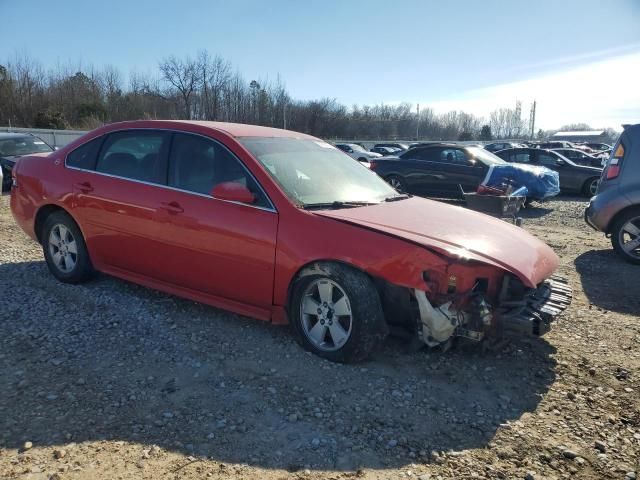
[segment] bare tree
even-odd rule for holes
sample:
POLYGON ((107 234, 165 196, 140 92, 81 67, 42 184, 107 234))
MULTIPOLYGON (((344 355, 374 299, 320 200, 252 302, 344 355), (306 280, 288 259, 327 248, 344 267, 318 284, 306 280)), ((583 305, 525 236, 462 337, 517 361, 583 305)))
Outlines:
MULTIPOLYGON (((22 126, 44 126, 48 128, 91 128, 105 122, 145 118, 177 118, 218 120, 283 127, 327 138, 370 140, 384 138, 410 139, 416 135, 416 109, 410 104, 353 105, 349 108, 331 98, 304 101, 292 99, 280 77, 273 82, 264 77, 245 78, 228 60, 202 49, 194 58, 170 56, 159 62, 157 72, 129 72, 129 84, 124 86, 122 74, 114 66, 95 68, 90 65, 68 63, 56 65, 45 73, 41 64, 26 55, 16 55, 0 65, 0 124, 22 126)), ((521 114, 521 104, 516 102, 515 108, 497 108, 486 120, 462 111, 437 113, 427 106, 421 108, 418 124, 421 139, 455 140, 480 138, 483 125, 488 126, 494 138, 521 138, 529 133, 521 114)))
POLYGON ((169 83, 178 91, 183 103, 184 113, 186 119, 192 119, 192 97, 194 93, 200 86, 202 82, 202 71, 197 61, 190 58, 180 59, 174 56, 171 56, 162 60, 159 64, 159 68, 163 78, 169 83))

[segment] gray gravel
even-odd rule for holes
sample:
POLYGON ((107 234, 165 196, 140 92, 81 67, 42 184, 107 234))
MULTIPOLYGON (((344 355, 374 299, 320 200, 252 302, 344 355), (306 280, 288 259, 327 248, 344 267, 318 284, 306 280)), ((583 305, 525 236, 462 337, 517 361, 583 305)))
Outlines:
POLYGON ((640 456, 639 346, 640 287, 632 281, 638 269, 616 259, 606 239, 582 224, 583 199, 558 199, 523 213, 525 227, 549 243, 562 258, 561 273, 570 278, 577 298, 546 338, 513 340, 497 351, 483 352, 475 346, 462 346, 446 353, 435 351, 408 352, 402 342, 391 338, 372 360, 358 365, 334 365, 299 349, 286 327, 275 327, 104 276, 82 286, 63 285, 48 274, 40 249, 15 226, 5 197, 0 198, 0 407, 0 478, 165 478, 168 474, 181 478, 457 478, 634 478, 640 456))

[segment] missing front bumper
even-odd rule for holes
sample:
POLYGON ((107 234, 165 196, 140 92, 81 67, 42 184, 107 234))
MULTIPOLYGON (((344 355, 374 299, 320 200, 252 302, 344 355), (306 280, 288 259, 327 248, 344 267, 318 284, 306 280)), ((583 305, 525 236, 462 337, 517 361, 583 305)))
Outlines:
POLYGON ((528 292, 521 301, 503 301, 495 313, 500 327, 505 333, 513 333, 540 336, 548 331, 554 318, 564 311, 570 305, 572 298, 572 290, 565 278, 554 276, 540 284, 537 288, 528 292))
MULTIPOLYGON (((435 307, 431 305, 424 292, 416 290, 415 294, 419 309, 418 338, 431 347, 443 344, 454 337, 463 337, 478 342, 490 337, 498 337, 505 333, 510 333, 539 336, 547 332, 554 318, 564 311, 572 301, 572 290, 564 278, 554 276, 543 282, 534 289, 529 289, 518 294, 518 299, 504 299, 492 312, 482 308, 468 309, 464 311, 456 310, 450 302, 435 307)), ((505 282, 505 290, 509 290, 509 281, 505 282)), ((488 305, 482 300, 479 305, 488 305)))

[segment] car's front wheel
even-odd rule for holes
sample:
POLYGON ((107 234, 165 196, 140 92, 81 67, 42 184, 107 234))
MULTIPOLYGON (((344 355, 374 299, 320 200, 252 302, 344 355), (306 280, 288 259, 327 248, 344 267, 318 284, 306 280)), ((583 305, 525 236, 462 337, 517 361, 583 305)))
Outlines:
POLYGON ((51 273, 59 280, 66 283, 78 283, 88 280, 93 272, 91 263, 84 239, 80 230, 73 219, 66 213, 60 211, 50 214, 46 219, 42 232, 42 242, 45 259, 51 273))
POLYGON ((611 230, 611 240, 614 250, 623 258, 631 263, 640 264, 640 209, 636 208, 626 213, 616 220, 611 230))
POLYGON ((332 361, 348 363, 363 360, 376 348, 387 335, 388 330, 384 320, 381 301, 372 280, 364 273, 345 265, 330 263, 322 263, 303 270, 294 283, 289 309, 290 319, 298 341, 307 350, 332 361))

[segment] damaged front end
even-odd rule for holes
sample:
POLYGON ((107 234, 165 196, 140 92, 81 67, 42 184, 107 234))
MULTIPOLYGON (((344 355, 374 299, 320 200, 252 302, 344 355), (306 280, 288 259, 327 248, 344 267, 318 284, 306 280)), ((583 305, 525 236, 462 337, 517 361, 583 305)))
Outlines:
POLYGON ((477 278, 472 288, 460 294, 456 293, 455 276, 450 275, 446 294, 435 296, 435 300, 430 300, 428 292, 417 289, 413 290, 418 309, 418 318, 417 333, 421 341, 432 347, 446 344, 456 337, 463 337, 477 342, 511 333, 539 336, 547 332, 553 319, 558 315, 570 304, 572 296, 571 289, 565 279, 555 276, 543 281, 534 288, 527 288, 515 277, 510 274, 505 274, 498 288, 485 278, 477 278))

